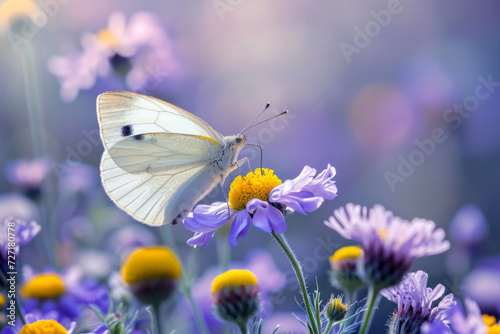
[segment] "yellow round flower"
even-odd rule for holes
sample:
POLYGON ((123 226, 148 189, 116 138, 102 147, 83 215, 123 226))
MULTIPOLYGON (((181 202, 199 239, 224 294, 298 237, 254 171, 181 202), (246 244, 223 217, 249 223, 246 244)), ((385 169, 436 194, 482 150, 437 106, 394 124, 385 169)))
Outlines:
POLYGON ((221 319, 238 324, 241 328, 245 328, 248 320, 258 312, 260 305, 258 283, 254 274, 247 270, 230 270, 214 278, 212 285, 212 295, 214 300, 216 312, 221 319))
POLYGON ((273 170, 264 168, 265 169, 256 169, 255 173, 249 172, 245 177, 237 176, 231 184, 228 198, 230 205, 230 207, 238 211, 244 209, 248 201, 255 198, 263 201, 267 201, 270 193, 274 188, 283 182, 275 175, 273 170))
POLYGON ((333 298, 329 301, 325 307, 325 311, 327 316, 329 320, 334 321, 338 321, 342 320, 345 316, 347 312, 348 307, 343 303, 342 297, 336 297, 338 298, 333 298))
POLYGON ((137 249, 126 259, 122 267, 122 276, 125 282, 129 284, 139 283, 148 280, 165 278, 176 279, 180 277, 182 273, 181 265, 177 257, 169 248, 160 246, 151 246, 137 249))
POLYGON ((65 286, 60 276, 54 273, 42 273, 34 277, 27 283, 22 286, 20 290, 21 296, 25 298, 34 298, 47 299, 56 298, 65 293, 65 286))
POLYGON ((6 299, 4 295, 2 294, 0 294, 0 307, 3 307, 6 303, 6 299))
POLYGON ((182 272, 181 264, 176 256, 169 248, 161 246, 153 246, 140 248, 131 253, 124 263, 121 270, 123 280, 130 286, 131 290, 135 297, 145 304, 156 304, 170 297, 177 287, 177 279, 181 276, 182 272))
POLYGON ((360 247, 356 246, 346 246, 348 247, 343 247, 339 249, 331 256, 329 258, 330 261, 351 260, 355 260, 361 257, 362 255, 362 251, 360 247))
POLYGON ((19 334, 68 334, 68 331, 61 325, 57 321, 53 320, 40 320, 31 324, 24 325, 19 334))
POLYGON ((247 286, 248 285, 257 286, 258 284, 257 280, 254 274, 247 270, 230 270, 218 276, 213 280, 212 287, 212 295, 213 295, 223 289, 229 287, 247 286))

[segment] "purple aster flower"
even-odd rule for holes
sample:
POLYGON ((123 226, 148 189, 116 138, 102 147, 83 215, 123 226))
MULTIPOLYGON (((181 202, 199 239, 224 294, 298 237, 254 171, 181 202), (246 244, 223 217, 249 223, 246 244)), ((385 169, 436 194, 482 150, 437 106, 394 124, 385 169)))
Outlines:
POLYGON ((394 334, 417 333, 421 331, 421 326, 425 323, 441 322, 447 324, 446 312, 454 306, 453 295, 449 294, 442 299, 437 306, 433 307, 433 303, 442 297, 446 288, 443 285, 439 284, 433 289, 427 287, 428 274, 422 271, 407 274, 404 278, 398 285, 381 290, 382 295, 391 301, 397 303, 398 307, 393 316, 389 326, 389 333, 394 334))
POLYGON ((66 101, 71 101, 75 99, 80 89, 88 89, 94 85, 98 77, 108 76, 112 70, 120 76, 125 78, 125 82, 129 89, 137 91, 153 89, 163 81, 167 75, 172 76, 178 73, 180 67, 174 55, 172 42, 167 36, 163 27, 155 15, 145 12, 134 13, 127 24, 125 15, 119 11, 110 15, 107 28, 96 34, 88 33, 83 34, 81 42, 84 52, 78 52, 65 56, 58 56, 50 59, 48 65, 50 71, 61 80, 61 97, 66 101))
POLYGON ((486 238, 488 231, 488 225, 484 216, 480 209, 474 205, 470 204, 463 207, 457 212, 449 226, 449 232, 451 240, 460 245, 467 247, 471 247, 478 244, 486 238))
POLYGON ((81 316, 83 310, 91 305, 95 305, 102 310, 107 310, 109 303, 107 290, 95 280, 91 279, 83 280, 81 276, 81 271, 75 267, 68 268, 60 273, 53 271, 47 271, 40 273, 35 273, 30 267, 26 267, 23 271, 24 276, 23 278, 24 282, 19 289, 23 302, 24 313, 32 313, 44 319, 50 319, 55 320, 67 327, 81 316))
POLYGON ((422 334, 487 334, 488 329, 483 319, 477 303, 470 299, 465 299, 465 305, 467 310, 467 314, 465 313, 460 301, 446 312, 446 316, 449 321, 449 327, 442 322, 436 322, 424 324, 422 327, 422 334))
POLYGON ((50 160, 43 158, 38 158, 31 160, 19 160, 8 164, 5 170, 5 174, 8 180, 23 191, 26 196, 32 199, 36 199, 40 196, 42 184, 51 171, 50 160))
POLYGON ((376 286, 377 290, 397 284, 408 270, 415 258, 438 254, 449 249, 450 243, 444 240, 445 233, 441 228, 437 228, 434 222, 420 218, 416 218, 409 222, 393 215, 391 211, 386 211, 381 205, 377 205, 368 211, 367 208, 349 203, 346 207, 335 210, 334 215, 324 223, 345 238, 358 241, 363 249, 364 255, 360 258, 361 264, 361 277, 372 286, 376 286))
POLYGON ((229 241, 231 245, 236 246, 237 240, 246 234, 251 223, 256 227, 268 233, 274 231, 277 235, 285 232, 287 228, 285 213, 296 211, 304 215, 319 208, 326 198, 330 200, 336 197, 337 188, 333 179, 336 170, 329 164, 326 169, 316 176, 316 170, 308 166, 305 167, 297 178, 283 182, 269 169, 257 169, 255 173, 251 172, 244 177, 240 175, 232 182, 228 198, 230 204, 223 202, 216 202, 210 205, 198 205, 192 213, 184 220, 184 227, 196 233, 187 243, 191 246, 203 246, 207 247, 210 240, 217 229, 230 221, 231 227, 229 233, 229 241))

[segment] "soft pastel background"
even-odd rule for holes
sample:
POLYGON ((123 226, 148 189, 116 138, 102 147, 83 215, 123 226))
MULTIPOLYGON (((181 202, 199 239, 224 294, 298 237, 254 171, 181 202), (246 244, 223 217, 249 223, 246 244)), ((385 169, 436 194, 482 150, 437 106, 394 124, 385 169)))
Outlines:
MULTIPOLYGON (((474 2, 462 0, 426 1, 328 1, 310 2, 229 0, 213 1, 123 1, 69 0, 52 7, 45 23, 26 41, 32 54, 17 53, 8 32, 8 14, 0 8, 0 82, 0 141, 0 169, 16 159, 30 159, 41 153, 53 161, 53 171, 45 187, 47 210, 55 224, 53 232, 60 266, 75 263, 103 281, 119 266, 129 230, 141 229, 151 243, 159 243, 157 229, 146 227, 126 216, 109 201, 99 183, 98 168, 103 148, 97 136, 96 95, 109 90, 130 89, 116 70, 99 79, 87 89, 82 89, 73 101, 63 101, 59 80, 48 69, 52 58, 82 51, 81 38, 85 32, 97 33, 107 27, 110 14, 120 10, 128 18, 143 10, 155 14, 169 39, 170 60, 146 64, 164 74, 154 78, 157 82, 139 91, 170 102, 200 116, 224 135, 236 134, 270 101, 270 115, 289 109, 290 114, 249 130, 249 142, 262 145, 264 166, 271 168, 283 179, 296 177, 305 164, 322 171, 329 162, 337 168, 338 197, 306 217, 294 215, 289 218, 287 237, 304 265, 310 287, 314 286, 316 275, 325 299, 332 291, 327 281, 328 262, 322 249, 333 250, 349 243, 322 224, 333 210, 349 202, 370 206, 380 203, 402 218, 425 217, 446 230, 453 247, 448 253, 416 261, 414 268, 429 271, 431 286, 440 282, 460 297, 468 293, 477 297, 500 292, 482 291, 476 280, 465 275, 482 265, 482 271, 494 270, 492 284, 500 285, 499 271, 500 159, 500 84, 479 89, 489 95, 466 117, 449 110, 457 104, 471 103, 482 80, 500 81, 500 5, 494 0, 474 2), (77 171, 76 181, 89 188, 85 199, 74 197, 57 198, 70 179, 58 178, 67 171, 77 171), (442 129, 446 137, 428 154, 415 153, 419 142, 429 142, 435 129, 442 129), (424 160, 391 186, 386 177, 397 175, 402 161, 411 158, 424 160), (397 2, 398 13, 383 17, 383 26, 374 19, 397 2), (346 44, 355 47, 358 41, 358 52, 345 56, 346 44), (356 35, 371 28, 369 40, 356 35)), ((287 260, 269 235, 253 227, 230 256, 241 263, 256 246, 269 252, 288 280, 274 307, 276 312, 298 311, 293 297, 299 297, 287 260)), ((199 274, 218 260, 215 239, 207 249, 190 249, 184 242, 192 235, 181 226, 165 228, 172 229, 185 262, 194 251, 199 274)), ((382 328, 395 305, 384 299, 375 319, 374 328, 382 328)), ((39 268, 45 261, 37 250, 41 243, 31 244, 32 258, 25 261, 39 268)), ((17 190, 5 177, 0 177, 0 194, 11 194, 17 190)), ((241 154, 250 157, 253 169, 260 166, 256 149, 247 147, 241 154)), ((0 204, 2 218, 12 214, 13 205, 0 204)), ((19 29, 25 22, 14 18, 11 24, 19 29)), ((496 305, 484 301, 483 306, 493 311, 496 305)), ((224 200, 219 192, 208 200, 224 200)), ((39 216, 24 212, 27 218, 39 216)), ((31 17, 42 9, 35 9, 31 17)))

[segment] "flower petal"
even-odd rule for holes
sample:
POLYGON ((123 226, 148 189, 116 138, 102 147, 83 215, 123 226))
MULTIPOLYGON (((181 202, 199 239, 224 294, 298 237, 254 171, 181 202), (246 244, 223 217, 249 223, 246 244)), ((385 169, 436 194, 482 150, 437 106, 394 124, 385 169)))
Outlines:
POLYGON ((237 239, 244 237, 246 234, 250 225, 251 219, 249 213, 245 210, 240 210, 236 215, 231 227, 229 234, 229 241, 232 246, 237 247, 237 239))
POLYGON ((188 239, 187 244, 190 246, 194 247, 199 246, 204 246, 206 249, 208 245, 215 232, 214 230, 213 232, 205 233, 195 233, 195 234, 192 238, 188 239))
POLYGON ((216 202, 210 205, 198 205, 195 209, 193 213, 191 213, 185 218, 184 223, 185 228, 191 231, 196 232, 206 233, 214 231, 221 226, 228 222, 237 211, 230 209, 228 214, 227 202, 216 202))
POLYGON ((247 211, 250 213, 254 213, 252 220, 253 225, 262 230, 268 233, 272 231, 276 233, 280 234, 286 231, 287 225, 285 219, 283 215, 278 209, 271 205, 267 202, 256 199, 251 199, 247 204, 247 211))

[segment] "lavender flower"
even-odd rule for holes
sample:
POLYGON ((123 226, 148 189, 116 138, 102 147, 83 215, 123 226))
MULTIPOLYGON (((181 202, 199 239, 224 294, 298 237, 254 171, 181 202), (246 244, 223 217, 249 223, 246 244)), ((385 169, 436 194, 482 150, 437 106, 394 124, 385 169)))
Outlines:
POLYGON ((38 199, 41 193, 41 187, 43 182, 49 174, 51 170, 50 161, 44 158, 38 158, 31 160, 19 160, 8 164, 5 170, 5 173, 8 180, 23 191, 26 196, 32 199, 38 199))
POLYGON ((257 169, 254 173, 250 172, 245 177, 239 176, 232 182, 229 194, 229 211, 227 202, 216 202, 210 205, 198 205, 193 212, 184 220, 184 225, 187 229, 196 233, 187 243, 192 246, 202 245, 206 247, 216 230, 228 222, 232 223, 229 233, 229 241, 231 245, 237 246, 237 239, 244 237, 251 223, 256 227, 268 233, 272 231, 278 234, 284 233, 287 228, 284 213, 296 211, 304 215, 319 208, 325 199, 332 199, 336 197, 337 187, 332 179, 335 175, 335 169, 329 165, 326 169, 316 176, 316 170, 308 166, 305 167, 297 178, 282 183, 271 169, 257 169))
POLYGON ((362 246, 364 255, 361 259, 361 275, 364 280, 380 289, 397 284, 408 270, 415 258, 438 254, 445 251, 450 247, 449 242, 444 240, 445 233, 441 228, 437 228, 434 222, 420 218, 416 218, 409 222, 393 215, 391 211, 387 211, 378 204, 368 211, 367 208, 350 203, 344 208, 335 210, 334 215, 324 224, 337 232, 345 238, 358 241, 362 246))
POLYGON ((428 323, 441 322, 445 324, 449 322, 446 317, 446 312, 455 305, 452 294, 449 294, 442 299, 436 307, 432 307, 433 302, 441 298, 445 290, 444 286, 439 284, 433 289, 427 287, 428 274, 422 271, 407 274, 401 282, 396 286, 385 289, 381 291, 382 295, 391 301, 397 303, 398 307, 393 316, 389 326, 389 334, 419 333, 423 324, 428 323))
POLYGON ((173 47, 171 42, 157 18, 152 13, 140 12, 134 14, 127 24, 125 15, 119 11, 110 15, 107 28, 96 34, 86 33, 82 36, 81 42, 84 52, 71 54, 66 56, 57 56, 50 59, 48 65, 50 71, 61 80, 61 96, 64 101, 74 101, 80 89, 88 89, 94 85, 98 77, 108 76, 113 69, 116 74, 125 78, 125 82, 129 89, 136 91, 155 88, 163 81, 165 76, 174 74, 180 68, 173 54, 173 47))
POLYGON ((478 244, 486 238, 488 231, 488 225, 484 216, 480 209, 474 205, 470 204, 461 208, 456 214, 450 224, 449 231, 451 240, 464 247, 471 247, 478 244))
POLYGON ((472 299, 466 299, 465 304, 467 311, 466 315, 461 304, 459 302, 445 313, 449 321, 449 327, 445 324, 441 322, 436 322, 424 324, 422 327, 422 334, 487 334, 488 329, 483 319, 478 305, 472 299))

